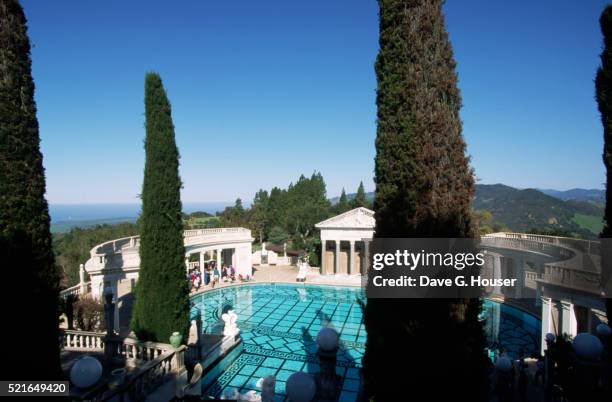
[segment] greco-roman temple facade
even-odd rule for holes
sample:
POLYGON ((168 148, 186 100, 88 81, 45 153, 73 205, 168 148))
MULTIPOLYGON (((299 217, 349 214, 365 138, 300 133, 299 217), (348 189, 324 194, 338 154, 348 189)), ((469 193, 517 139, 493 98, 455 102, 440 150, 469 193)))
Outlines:
POLYGON ((321 246, 322 250, 321 255, 320 274, 325 275, 341 274, 354 275, 363 275, 366 271, 366 262, 369 249, 369 243, 373 237, 375 225, 374 211, 360 207, 330 218, 315 225, 320 230, 321 246))

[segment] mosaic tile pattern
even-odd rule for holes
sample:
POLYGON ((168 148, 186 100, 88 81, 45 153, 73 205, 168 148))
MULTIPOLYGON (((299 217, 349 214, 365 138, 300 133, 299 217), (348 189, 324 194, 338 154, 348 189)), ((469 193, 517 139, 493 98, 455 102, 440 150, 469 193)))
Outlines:
POLYGON ((192 317, 199 317, 202 323, 202 330, 206 333, 222 333, 221 313, 232 307, 238 316, 238 324, 244 344, 243 352, 220 377, 204 391, 205 395, 219 397, 229 390, 236 389, 243 393, 252 390, 261 391, 256 386, 258 380, 268 375, 276 375, 276 399, 283 402, 286 398, 285 389, 287 378, 296 371, 303 371, 314 374, 320 371, 317 355, 316 335, 322 327, 333 327, 340 335, 341 346, 337 356, 336 371, 343 379, 340 401, 356 401, 359 384, 359 371, 365 347, 366 334, 363 323, 361 307, 357 301, 363 294, 361 289, 327 287, 308 285, 251 285, 220 289, 192 298, 192 317))
MULTIPOLYGON (((256 385, 258 380, 268 375, 276 375, 276 401, 286 401, 285 389, 287 377, 298 370, 314 374, 320 370, 316 353, 316 336, 321 327, 330 326, 337 330, 340 335, 341 345, 335 370, 343 379, 340 401, 356 401, 359 384, 359 372, 365 347, 366 336, 359 299, 364 297, 361 289, 295 284, 257 284, 234 287, 222 288, 192 297, 191 316, 200 319, 203 333, 221 333, 223 329, 222 314, 230 308, 236 312, 244 346, 240 356, 202 393, 218 398, 229 390, 235 389, 243 393, 252 390, 260 391, 256 385)), ((537 319, 512 307, 486 300, 482 317, 486 322, 485 326, 490 347, 493 351, 503 349, 516 358, 521 351, 526 354, 539 351, 539 338, 540 324, 537 319)))
POLYGON ((489 300, 484 300, 484 307, 483 318, 486 319, 485 328, 489 348, 494 351, 505 351, 511 357, 516 359, 526 355, 539 354, 540 350, 540 334, 541 322, 533 316, 516 308, 489 300))

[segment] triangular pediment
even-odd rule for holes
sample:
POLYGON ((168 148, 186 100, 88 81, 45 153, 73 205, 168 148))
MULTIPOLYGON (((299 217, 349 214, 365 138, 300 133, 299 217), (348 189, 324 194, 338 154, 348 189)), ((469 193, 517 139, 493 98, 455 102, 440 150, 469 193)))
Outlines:
POLYGON ((317 224, 314 226, 320 229, 333 228, 344 228, 367 229, 373 229, 375 226, 374 211, 361 207, 359 207, 328 219, 317 224))

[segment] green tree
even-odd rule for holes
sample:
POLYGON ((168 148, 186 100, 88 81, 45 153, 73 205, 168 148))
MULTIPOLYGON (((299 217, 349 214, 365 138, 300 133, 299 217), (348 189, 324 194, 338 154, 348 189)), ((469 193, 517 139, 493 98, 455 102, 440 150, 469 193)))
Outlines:
POLYGON ((276 226, 286 228, 288 211, 287 202, 287 191, 276 187, 271 189, 268 202, 267 213, 266 234, 268 234, 271 229, 276 226))
POLYGON ((286 242, 289 238, 289 234, 286 232, 284 228, 278 226, 274 226, 270 231, 268 238, 270 242, 277 245, 281 245, 286 242))
POLYGON ((306 239, 314 233, 314 225, 330 216, 330 205, 326 195, 326 186, 322 176, 319 172, 314 172, 310 179, 302 175, 294 185, 290 185, 287 191, 287 201, 288 207, 286 215, 288 233, 294 236, 294 240, 299 241, 300 246, 304 246, 306 239))
MULTIPOLYGON (((375 67, 377 79, 377 126, 375 172, 376 193, 374 200, 377 238, 434 237, 471 237, 473 233, 471 218, 471 201, 474 190, 474 181, 461 132, 459 113, 461 102, 452 50, 444 24, 441 0, 379 0, 380 13, 379 50, 375 67)), ((369 299, 365 309, 365 322, 368 335, 364 360, 365 395, 377 401, 396 399, 397 383, 407 389, 427 395, 427 400, 446 400, 463 399, 473 401, 486 400, 485 347, 484 331, 478 317, 481 307, 479 299, 369 299), (388 370, 389 356, 403 364, 403 370, 388 370)))
MULTIPOLYGON (((604 40, 604 48, 600 57, 601 61, 601 65, 598 69, 595 82, 596 86, 596 97, 603 127, 604 141, 603 161, 606 169, 606 200, 604 218, 604 227, 601 234, 602 238, 612 238, 612 191, 611 187, 612 179, 612 6, 608 5, 601 14, 600 21, 600 25, 604 40)), ((607 243, 607 246, 602 247, 602 284, 608 296, 606 300, 608 321, 612 323, 612 277, 612 251, 607 243)))
POLYGON ((259 237, 260 243, 263 243, 267 220, 267 213, 269 197, 267 191, 260 189, 256 194, 248 214, 249 218, 249 226, 254 233, 254 235, 259 237))
POLYGON ((237 198, 235 202, 234 206, 226 207, 223 212, 219 216, 222 227, 241 227, 248 226, 247 221, 247 215, 240 198, 237 198))
POLYGON ((370 202, 367 199, 363 183, 361 181, 355 196, 351 202, 351 207, 354 208, 363 207, 367 208, 371 208, 370 202))
POLYGON ((34 95, 35 88, 31 73, 30 45, 24 12, 17 0, 0 1, 0 69, 1 73, 0 86, 0 258, 2 262, 5 287, 3 291, 3 304, 7 315, 4 320, 19 333, 19 342, 27 347, 6 347, 7 369, 4 380, 22 380, 25 372, 31 380, 59 379, 61 375, 58 340, 58 304, 59 276, 54 260, 48 206, 45 196, 45 178, 34 95), (36 304, 35 310, 31 310, 31 302, 36 304), (36 368, 32 370, 33 361, 36 368))
POLYGON ((147 73, 145 80, 145 105, 146 127, 145 150, 146 157, 143 182, 142 199, 140 258, 141 262, 131 325, 140 340, 167 342, 172 332, 177 331, 186 336, 189 322, 189 295, 188 284, 185 278, 185 255, 181 209, 180 190, 182 185, 179 175, 179 154, 175 141, 175 136, 171 113, 171 107, 159 75, 155 73, 147 73))
POLYGON ((337 214, 340 214, 345 212, 351 209, 351 205, 350 205, 344 188, 343 188, 337 204, 336 204, 334 209, 337 214))

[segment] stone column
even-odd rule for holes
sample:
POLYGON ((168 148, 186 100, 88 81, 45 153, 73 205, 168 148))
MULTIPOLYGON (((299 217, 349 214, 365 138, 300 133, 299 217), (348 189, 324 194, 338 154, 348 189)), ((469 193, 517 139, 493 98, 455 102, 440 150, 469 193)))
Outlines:
POLYGON ((326 240, 322 240, 321 245, 321 256, 320 271, 321 275, 327 274, 325 269, 326 269, 325 265, 326 257, 326 240))
POLYGON ((204 269, 205 253, 203 250, 200 250, 199 255, 199 264, 200 272, 203 272, 204 269))
POLYGON ((524 268, 525 264, 524 260, 522 259, 515 259, 515 274, 517 279, 514 291, 514 298, 521 298, 523 293, 523 289, 525 284, 525 272, 524 268))
MULTIPOLYGON (((502 277, 501 268, 501 256, 499 255, 494 255, 493 268, 493 278, 498 279, 502 277)), ((495 294, 501 294, 501 287, 499 286, 495 286, 493 290, 494 295, 495 294)))
POLYGON ((120 319, 119 311, 119 307, 118 284, 118 280, 116 280, 111 283, 114 305, 114 312, 113 329, 116 334, 120 334, 120 324, 119 317, 120 319))
POLYGON ((80 292, 83 296, 87 291, 85 281, 85 274, 84 265, 80 263, 79 268, 80 292))
POLYGON ((561 300, 559 304, 560 310, 560 324, 561 334, 568 334, 573 337, 573 336, 577 335, 577 320, 575 314, 574 307, 573 303, 565 300, 561 300))
POLYGON ((354 262, 355 258, 355 241, 351 239, 350 243, 349 260, 349 265, 348 274, 351 275, 355 274, 355 266, 354 262))
POLYGON ((370 259, 370 248, 369 250, 370 244, 371 239, 366 239, 363 241, 364 249, 364 270, 363 275, 367 275, 369 270, 370 259))
POLYGON ((541 354, 543 354, 546 349, 546 342, 545 338, 547 333, 552 333, 553 331, 551 327, 552 321, 552 302, 551 298, 545 297, 540 297, 542 310, 541 308, 541 354))
POLYGON ((221 273, 222 261, 222 249, 218 249, 217 248, 216 253, 217 266, 219 270, 219 273, 221 273))
POLYGON ((340 247, 341 243, 340 240, 336 240, 335 257, 335 261, 334 274, 336 274, 339 272, 340 266, 340 247))

